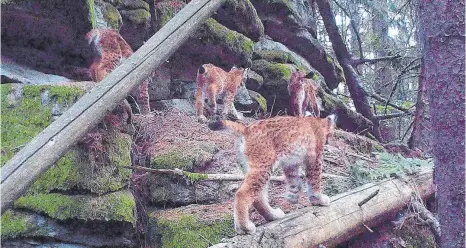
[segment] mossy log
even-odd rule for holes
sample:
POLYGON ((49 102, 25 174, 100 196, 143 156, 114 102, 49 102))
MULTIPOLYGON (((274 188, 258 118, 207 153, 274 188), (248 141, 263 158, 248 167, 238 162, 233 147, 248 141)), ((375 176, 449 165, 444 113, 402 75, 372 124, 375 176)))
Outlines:
POLYGON ((397 212, 409 203, 413 194, 418 194, 422 198, 426 198, 434 193, 432 169, 425 169, 404 179, 390 179, 375 183, 366 184, 351 191, 332 197, 330 207, 309 207, 287 214, 283 219, 268 223, 259 227, 254 235, 241 235, 225 240, 220 244, 213 246, 217 248, 222 247, 273 247, 277 248, 284 247, 317 247, 320 243, 330 248, 354 236, 395 216, 397 212))

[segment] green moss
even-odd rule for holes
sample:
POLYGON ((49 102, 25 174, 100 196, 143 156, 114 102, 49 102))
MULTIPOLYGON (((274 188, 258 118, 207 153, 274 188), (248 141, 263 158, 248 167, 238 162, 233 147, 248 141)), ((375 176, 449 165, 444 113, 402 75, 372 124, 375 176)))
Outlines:
POLYGON ((215 19, 209 18, 203 27, 204 32, 201 31, 200 33, 204 33, 209 38, 205 40, 211 40, 215 44, 225 45, 232 51, 244 54, 251 58, 254 46, 254 42, 245 36, 235 31, 229 29, 219 23, 215 19))
POLYGON ((110 26, 112 28, 116 30, 119 30, 122 24, 122 19, 120 14, 117 9, 113 5, 104 2, 104 5, 105 9, 103 15, 103 16, 106 21, 110 26))
POLYGON ((253 59, 264 59, 270 62, 282 63, 286 63, 290 62, 288 53, 278 50, 261 50, 263 51, 258 51, 254 52, 253 57, 253 59))
POLYGON ((57 165, 52 167, 40 176, 38 180, 30 187, 29 192, 32 193, 47 193, 55 189, 66 190, 74 186, 83 179, 80 170, 79 166, 80 162, 79 153, 75 150, 71 150, 63 156, 57 163, 57 165))
POLYGON ((291 77, 293 70, 293 66, 289 64, 271 63, 265 60, 254 60, 252 65, 252 69, 257 72, 264 77, 264 82, 267 82, 269 84, 277 84, 281 83, 286 84, 288 83, 291 77))
POLYGON ((89 11, 89 18, 91 22, 92 29, 96 28, 96 19, 95 4, 94 0, 87 0, 87 4, 89 11))
POLYGON ((26 215, 20 214, 14 214, 11 210, 7 210, 1 217, 1 238, 2 240, 7 239, 13 239, 17 237, 22 234, 27 232, 31 225, 30 222, 30 217, 26 215))
POLYGON ((79 210, 80 203, 71 196, 63 195, 53 193, 55 194, 41 194, 24 196, 18 199, 15 203, 15 207, 24 208, 32 210, 38 212, 44 213, 53 218, 63 220, 69 218, 75 217, 79 210))
POLYGON ((144 9, 136 9, 132 10, 126 10, 121 12, 134 24, 142 24, 147 23, 150 19, 150 12, 144 9))
POLYGON ((211 159, 213 155, 218 149, 214 142, 207 142, 202 145, 194 144, 193 145, 189 144, 185 147, 180 147, 174 150, 171 150, 155 156, 151 158, 151 167, 157 169, 173 169, 177 168, 182 170, 191 171, 196 166, 206 161, 211 159))
POLYGON ((52 218, 62 220, 75 218, 85 220, 106 220, 125 221, 135 224, 136 220, 135 209, 135 199, 129 191, 117 191, 119 192, 110 193, 103 196, 75 195, 65 195, 56 193, 46 194, 29 194, 18 199, 15 203, 15 207, 22 208, 45 214, 52 218))
POLYGON ((187 170, 192 169, 193 165, 193 159, 188 156, 187 156, 181 152, 174 151, 172 152, 168 152, 168 153, 155 156, 152 160, 152 168, 158 169, 167 168, 173 169, 176 168, 184 170, 187 170))
POLYGON ((84 91, 76 87, 58 86, 44 86, 28 85, 23 87, 23 97, 20 99, 12 100, 13 96, 19 88, 14 88, 10 85, 2 83, 1 88, 2 99, 1 110, 2 114, 1 119, 1 139, 2 143, 1 154, 1 165, 3 165, 23 146, 37 135, 41 131, 52 122, 52 108, 51 104, 47 105, 41 105, 42 96, 47 90, 50 102, 54 101, 66 105, 71 106, 79 96, 83 95, 84 91))
POLYGON ((193 216, 189 215, 184 215, 179 221, 163 220, 164 219, 158 221, 158 226, 162 235, 162 247, 167 248, 178 248, 190 247, 195 248, 208 247, 209 245, 219 243, 222 237, 234 235, 233 222, 232 224, 231 216, 225 220, 212 223, 203 223, 199 221, 193 216))
POLYGON ((191 181, 201 181, 207 179, 208 179, 208 175, 206 174, 198 173, 184 172, 184 174, 190 182, 191 181))

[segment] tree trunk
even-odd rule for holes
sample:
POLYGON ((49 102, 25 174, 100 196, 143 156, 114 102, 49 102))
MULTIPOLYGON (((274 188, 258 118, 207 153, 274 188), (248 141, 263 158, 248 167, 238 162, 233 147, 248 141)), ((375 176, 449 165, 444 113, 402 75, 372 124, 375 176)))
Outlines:
POLYGON ((425 82, 428 90, 431 110, 433 152, 435 159, 435 176, 434 181, 437 186, 437 206, 439 222, 442 229, 440 244, 441 248, 454 247, 465 247, 465 173, 464 169, 465 161, 465 84, 465 74, 464 67, 465 63, 464 14, 464 1, 452 0, 421 0, 420 8, 422 39, 424 43, 424 49, 423 53, 425 82))
POLYGON ((407 143, 410 149, 418 149, 424 152, 431 153, 432 145, 431 129, 430 114, 430 109, 428 101, 428 93, 426 88, 426 84, 424 74, 424 66, 422 61, 421 72, 419 79, 417 99, 416 106, 416 111, 415 116, 413 122, 413 129, 410 137, 407 143))
POLYGON ((325 0, 316 0, 322 18, 337 58, 343 69, 346 80, 346 82, 357 112, 362 114, 365 117, 373 122, 372 132, 377 139, 381 141, 381 138, 379 130, 379 122, 375 117, 368 100, 365 92, 361 84, 360 79, 356 72, 352 66, 352 59, 347 49, 347 48, 340 35, 329 3, 325 0))
POLYGON ((390 179, 382 182, 366 184, 351 191, 332 197, 330 207, 308 207, 286 215, 283 219, 268 223, 258 228, 254 235, 241 235, 233 237, 213 247, 243 248, 248 247, 272 247, 276 248, 289 247, 297 248, 304 247, 316 247, 320 244, 332 247, 342 242, 346 241, 370 228, 394 217, 404 207, 409 203, 412 196, 416 191, 423 199, 434 193, 432 170, 428 168, 405 180, 397 179, 390 179))

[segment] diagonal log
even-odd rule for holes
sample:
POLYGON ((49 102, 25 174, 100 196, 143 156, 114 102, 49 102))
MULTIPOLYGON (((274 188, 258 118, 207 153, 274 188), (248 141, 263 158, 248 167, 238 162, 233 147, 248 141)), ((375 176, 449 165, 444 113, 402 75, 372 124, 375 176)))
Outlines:
POLYGON ((217 248, 224 247, 238 248, 249 247, 272 247, 277 248, 292 247, 296 248, 305 247, 316 247, 320 244, 332 247, 350 239, 354 236, 360 234, 368 228, 379 224, 396 216, 398 212, 410 202, 412 196, 415 192, 425 199, 434 193, 432 169, 428 168, 421 171, 404 179, 390 179, 375 183, 366 184, 351 191, 332 197, 330 207, 309 207, 287 214, 283 219, 268 223, 258 228, 254 235, 239 235, 223 241, 223 243, 212 246, 217 248), (368 201, 362 204, 363 200, 368 201))
POLYGON ((17 153, 1 170, 1 213, 12 206, 15 200, 21 196, 35 180, 42 173, 52 166, 74 144, 94 126, 96 125, 113 109, 136 87, 141 83, 182 44, 225 0, 193 0, 186 6, 182 10, 130 57, 111 73, 89 93, 85 95, 61 116, 17 153))

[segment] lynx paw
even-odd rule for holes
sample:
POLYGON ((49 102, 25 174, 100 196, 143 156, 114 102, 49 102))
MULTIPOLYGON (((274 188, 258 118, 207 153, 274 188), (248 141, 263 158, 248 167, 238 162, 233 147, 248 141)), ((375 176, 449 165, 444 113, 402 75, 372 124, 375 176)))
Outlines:
POLYGON ((279 208, 278 208, 271 210, 271 214, 272 220, 277 220, 282 218, 285 217, 285 213, 279 208))
POLYGON ((256 226, 250 220, 247 225, 243 227, 239 225, 240 224, 236 222, 234 223, 236 232, 241 235, 248 234, 252 234, 256 232, 256 226))
POLYGON ((309 197, 310 201, 312 205, 325 206, 329 206, 330 204, 330 199, 327 195, 323 194, 319 194, 317 195, 313 195, 309 197))
POLYGON ((203 115, 199 115, 201 116, 198 116, 198 121, 201 123, 206 123, 207 122, 207 118, 203 115))

